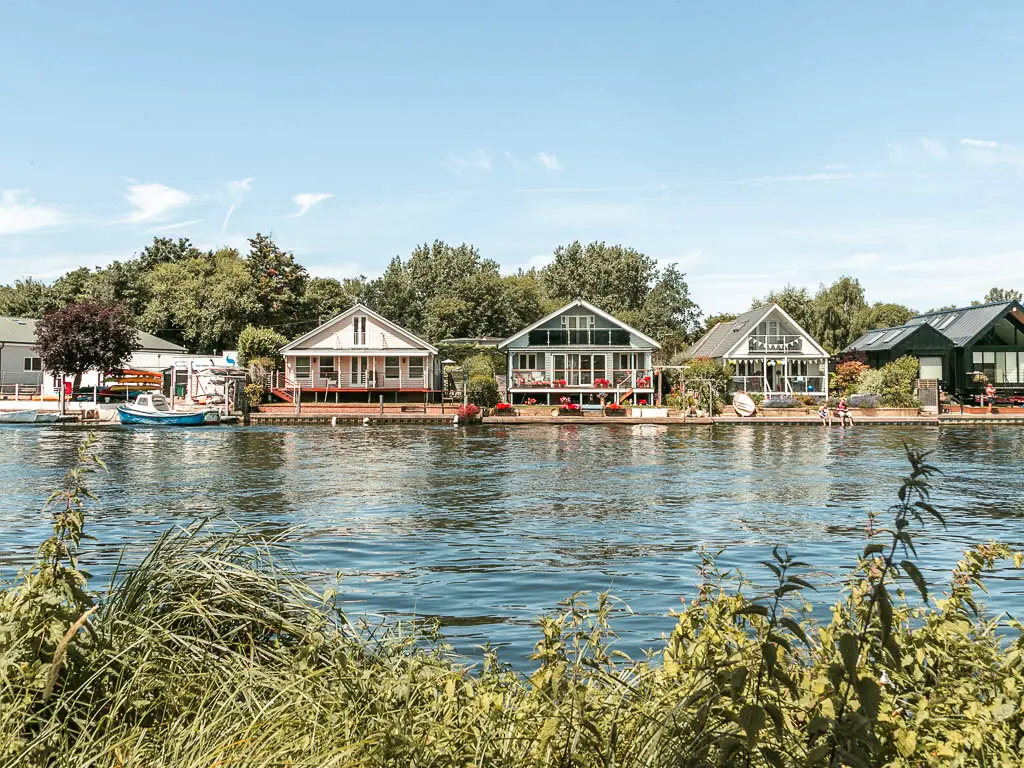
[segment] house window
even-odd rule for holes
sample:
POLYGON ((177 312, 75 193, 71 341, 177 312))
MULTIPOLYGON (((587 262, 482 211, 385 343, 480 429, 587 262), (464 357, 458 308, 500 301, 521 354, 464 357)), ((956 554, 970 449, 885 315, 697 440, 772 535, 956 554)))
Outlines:
POLYGON ((943 366, 941 357, 926 356, 919 358, 920 366, 919 378, 922 380, 943 380, 943 366))
POLYGON ((555 354, 553 357, 553 376, 554 380, 567 380, 566 359, 566 355, 562 354, 555 354))
POLYGON ((298 379, 310 377, 311 371, 311 358, 308 356, 295 357, 295 377, 298 379))
POLYGON ((354 318, 353 331, 353 344, 356 346, 364 346, 367 344, 366 335, 366 316, 357 316, 354 318))
POLYGON ((319 359, 319 369, 321 374, 329 374, 333 375, 335 372, 335 358, 332 356, 321 356, 319 359))
POLYGON ((408 364, 409 378, 416 380, 423 379, 424 375, 424 358, 410 358, 408 364))
POLYGON ((42 371, 41 359, 40 357, 26 357, 24 360, 24 371, 42 371))
POLYGON ((392 379, 400 378, 400 357, 385 357, 385 378, 392 379))
POLYGON ((534 353, 517 353, 515 357, 514 368, 521 370, 537 370, 537 355, 534 353))
POLYGON ((570 315, 562 317, 562 326, 569 330, 585 330, 594 328, 596 324, 596 318, 592 315, 574 316, 570 315))

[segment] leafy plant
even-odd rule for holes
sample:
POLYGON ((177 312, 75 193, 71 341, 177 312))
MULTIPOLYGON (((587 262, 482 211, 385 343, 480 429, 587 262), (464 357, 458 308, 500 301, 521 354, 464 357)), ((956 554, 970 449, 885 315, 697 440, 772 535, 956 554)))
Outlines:
POLYGON ((857 360, 847 360, 839 364, 831 374, 830 383, 830 390, 841 395, 848 395, 855 391, 863 375, 870 370, 869 366, 857 360))
POLYGON ((792 397, 785 396, 783 397, 774 397, 763 402, 761 407, 765 409, 784 409, 804 407, 803 402, 792 397))
POLYGON ((265 392, 262 384, 258 382, 249 382, 244 389, 244 394, 248 403, 251 408, 256 408, 262 403, 265 392))
POLYGON ((853 394, 848 399, 848 403, 849 407, 854 408, 871 409, 878 408, 881 404, 881 399, 878 395, 872 394, 853 394))
POLYGON ((487 408, 495 406, 500 399, 500 395, 497 384, 493 376, 481 376, 471 376, 468 385, 467 394, 470 401, 481 407, 487 408))
POLYGON ((288 343, 288 339, 281 334, 271 328, 248 325, 240 332, 237 342, 238 357, 240 365, 249 365, 257 360, 268 359, 276 361, 280 360, 280 349, 288 343))

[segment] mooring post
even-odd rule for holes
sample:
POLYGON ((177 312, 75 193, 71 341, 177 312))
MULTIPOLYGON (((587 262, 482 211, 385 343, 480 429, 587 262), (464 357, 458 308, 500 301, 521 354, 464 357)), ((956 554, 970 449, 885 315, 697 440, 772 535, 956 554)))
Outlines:
POLYGON ((379 415, 383 416, 384 412, 383 398, 383 394, 379 394, 379 415))

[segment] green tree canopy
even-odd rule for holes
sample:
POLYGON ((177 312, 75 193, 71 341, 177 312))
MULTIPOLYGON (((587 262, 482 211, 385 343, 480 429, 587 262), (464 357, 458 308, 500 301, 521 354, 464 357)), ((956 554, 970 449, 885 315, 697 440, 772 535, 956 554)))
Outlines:
POLYGON ((813 301, 807 289, 788 284, 783 289, 771 292, 762 299, 755 299, 751 305, 751 310, 756 308, 774 303, 779 305, 797 324, 809 333, 813 334, 816 321, 814 313, 813 301))
POLYGON ((876 302, 857 312, 852 322, 853 329, 852 333, 854 339, 867 331, 879 328, 896 327, 904 324, 917 313, 902 304, 876 302))
POLYGON ((252 297, 260 308, 252 319, 257 324, 279 326, 294 318, 301 311, 308 278, 307 270, 297 263, 293 254, 282 250, 269 236, 258 233, 249 240, 250 250, 245 262, 250 275, 252 297))
POLYGON ((1012 289, 993 287, 988 292, 984 298, 982 303, 990 303, 1016 301, 1020 302, 1022 299, 1022 292, 1012 289))
POLYGON ((846 347, 859 335, 852 320, 867 307, 864 290, 859 281, 849 276, 843 276, 829 286, 822 285, 812 301, 811 310, 812 324, 808 330, 827 351, 834 354, 846 347))
POLYGON ((16 317, 39 318, 46 312, 49 287, 36 279, 28 278, 23 280, 18 280, 12 285, 6 285, 0 286, 0 315, 16 317))
POLYGON ((273 329, 248 325, 240 332, 237 342, 237 349, 240 364, 247 365, 254 360, 261 359, 278 359, 280 355, 279 349, 289 342, 287 338, 273 329))

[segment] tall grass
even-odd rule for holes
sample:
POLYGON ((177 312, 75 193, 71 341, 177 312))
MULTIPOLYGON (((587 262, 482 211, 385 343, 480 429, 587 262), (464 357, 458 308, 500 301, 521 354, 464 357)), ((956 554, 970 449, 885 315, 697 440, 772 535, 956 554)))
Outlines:
POLYGON ((677 615, 675 629, 650 656, 635 661, 614 649, 616 601, 608 595, 572 596, 558 613, 541 618, 532 673, 516 675, 489 653, 473 668, 453 656, 436 638, 402 627, 376 631, 352 626, 328 594, 315 593, 282 559, 279 544, 237 535, 215 536, 198 526, 162 537, 142 564, 121 572, 103 596, 91 593, 77 559, 88 500, 87 475, 101 466, 86 441, 78 465, 52 499, 55 535, 42 546, 36 564, 0 593, 0 764, 15 766, 605 766, 1019 766, 1024 748, 1024 651, 1019 624, 984 615, 976 602, 984 573, 1004 558, 1022 559, 1000 544, 980 545, 963 555, 941 597, 932 596, 913 563, 912 529, 942 521, 928 497, 933 466, 909 449, 910 472, 899 487, 891 528, 879 528, 877 518, 826 624, 811 622, 805 610, 806 566, 779 549, 764 565, 773 582, 762 589, 720 572, 710 556, 702 559, 700 587, 677 615))

